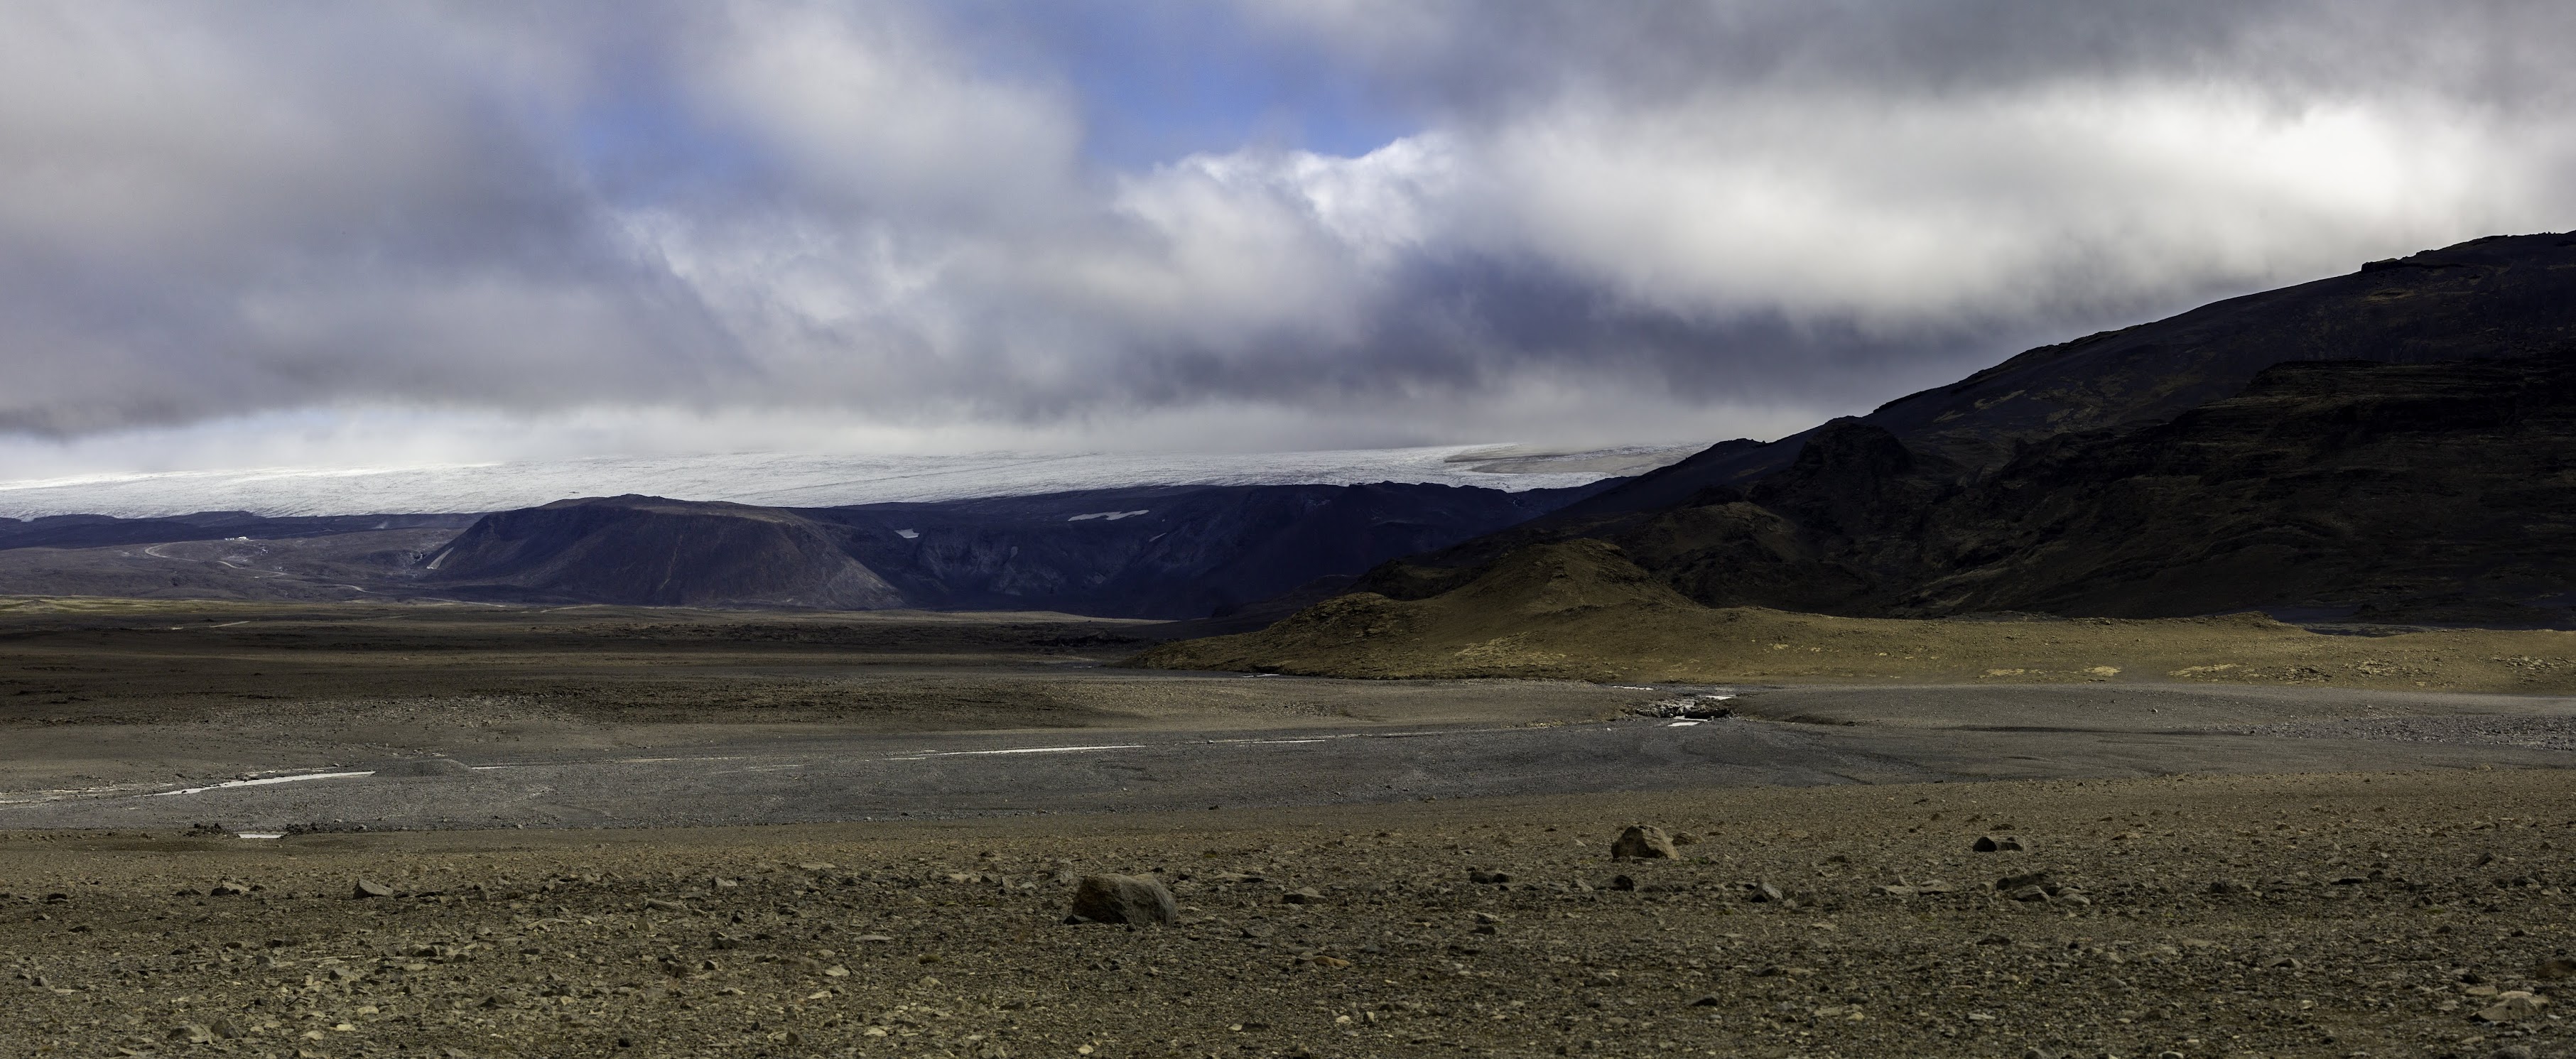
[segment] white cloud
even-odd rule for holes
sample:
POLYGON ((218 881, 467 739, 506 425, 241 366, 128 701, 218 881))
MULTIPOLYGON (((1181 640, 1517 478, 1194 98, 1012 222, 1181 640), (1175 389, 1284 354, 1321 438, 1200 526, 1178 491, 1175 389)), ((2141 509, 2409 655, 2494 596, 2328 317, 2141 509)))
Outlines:
POLYGON ((0 0, 0 431, 0 469, 141 459, 151 443, 263 454, 515 448, 552 455, 736 442, 793 447, 1404 444, 1508 438, 1595 443, 1781 432, 1964 373, 2037 342, 2483 234, 2576 226, 2576 76, 2565 9, 2503 3, 2463 13, 2373 2, 2120 5, 1676 3, 1550 7, 1246 3, 1256 26, 1323 53, 1371 99, 1414 117, 1419 131, 1350 158, 1257 143, 1122 172, 1085 159, 1084 84, 978 52, 931 8, 909 1, 194 7, 101 0, 0 0))

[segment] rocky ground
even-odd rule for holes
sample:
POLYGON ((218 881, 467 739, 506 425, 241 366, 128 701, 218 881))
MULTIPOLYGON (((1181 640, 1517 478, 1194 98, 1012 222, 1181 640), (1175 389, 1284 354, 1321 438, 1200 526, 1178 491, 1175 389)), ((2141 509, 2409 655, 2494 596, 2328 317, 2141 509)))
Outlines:
POLYGON ((839 1056, 1493 1055, 2466 1056, 2562 1054, 2571 894, 2565 847, 2576 840, 2576 775, 2558 771, 2469 771, 1733 790, 1246 811, 665 831, 493 831, 241 839, 173 834, 25 832, 0 837, 0 1053, 14 1055, 839 1056), (1149 873, 1169 883, 1180 926, 1064 925, 1074 874, 1149 873), (1676 832, 1678 860, 1611 860, 1612 837, 1638 821, 1676 832), (2024 851, 1973 852, 1990 835, 2024 851))

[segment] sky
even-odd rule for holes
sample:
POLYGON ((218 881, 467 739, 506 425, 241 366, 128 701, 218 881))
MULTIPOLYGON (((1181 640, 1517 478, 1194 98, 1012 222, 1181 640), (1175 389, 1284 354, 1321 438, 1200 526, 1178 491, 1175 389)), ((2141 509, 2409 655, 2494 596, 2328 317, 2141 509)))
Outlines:
POLYGON ((529 2, 0 0, 0 478, 243 466, 355 466, 709 452, 1270 451, 1511 441, 1572 447, 1777 436, 1964 375, 2027 348, 2486 234, 2576 229, 2576 6, 2561 2, 1824 0, 1624 0, 1620 3, 1306 0, 533 0, 529 2))

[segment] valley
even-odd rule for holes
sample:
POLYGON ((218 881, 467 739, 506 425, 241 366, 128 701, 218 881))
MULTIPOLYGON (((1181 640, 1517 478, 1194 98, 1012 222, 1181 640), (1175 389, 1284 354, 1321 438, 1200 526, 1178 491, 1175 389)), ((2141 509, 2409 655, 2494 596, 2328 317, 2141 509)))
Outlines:
POLYGON ((2576 944, 2560 853, 2576 753, 2576 638, 2570 615, 2570 239, 2486 239, 2023 354, 1963 381, 1775 441, 1563 452, 1467 448, 1194 460, 930 460, 863 482, 819 462, 754 457, 252 478, 141 476, 100 486, 94 508, 0 522, 0 950, 12 962, 0 1046, 12 1054, 977 1056, 1380 1055, 2505 1056, 2554 1055, 2576 944), (1172 912, 1120 925, 1067 916, 1085 877, 1107 873, 1169 892, 1172 912), (531 483, 655 481, 673 492, 525 494, 531 483), (259 498, 258 511, 185 511, 171 497, 259 498), (412 515, 351 509, 367 495, 415 499, 412 515))

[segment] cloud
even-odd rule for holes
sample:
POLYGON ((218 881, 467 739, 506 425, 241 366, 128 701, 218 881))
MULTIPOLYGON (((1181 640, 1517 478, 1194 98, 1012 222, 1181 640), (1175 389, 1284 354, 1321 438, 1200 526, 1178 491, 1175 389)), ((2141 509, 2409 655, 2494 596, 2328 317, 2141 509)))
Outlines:
MULTIPOLYGON (((91 462, 174 437, 245 436, 205 452, 364 451, 371 427, 458 448, 647 448, 671 437, 777 445, 1331 445, 1777 433, 1959 375, 2028 346, 2479 234, 2576 226, 2576 15, 2560 4, 2403 5, 2369 0, 2061 5, 1970 0, 1512 5, 1241 1, 1222 48, 1274 47, 1378 113, 1336 126, 1407 129, 1370 149, 1337 155, 1277 140, 1272 114, 1247 102, 1242 143, 1174 158, 1108 162, 1088 147, 1100 101, 1187 78, 1085 83, 1098 69, 966 23, 1054 25, 1017 0, 954 7, 887 0, 485 6, 293 3, 223 10, 107 0, 0 0, 0 436, 0 468, 91 462)), ((1182 108, 1203 140, 1209 110, 1182 108)))

